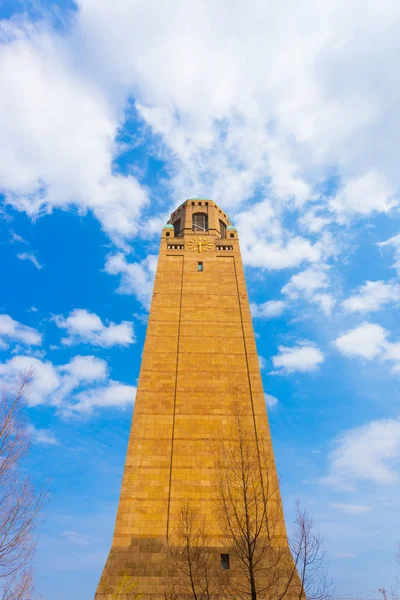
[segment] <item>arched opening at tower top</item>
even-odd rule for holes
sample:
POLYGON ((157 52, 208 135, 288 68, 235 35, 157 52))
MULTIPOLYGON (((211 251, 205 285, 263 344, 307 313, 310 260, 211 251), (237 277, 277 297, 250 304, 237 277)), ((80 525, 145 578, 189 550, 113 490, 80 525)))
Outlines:
POLYGON ((208 231, 208 216, 206 213, 202 213, 198 212, 199 213, 194 213, 192 216, 192 231, 199 232, 204 231, 208 231))

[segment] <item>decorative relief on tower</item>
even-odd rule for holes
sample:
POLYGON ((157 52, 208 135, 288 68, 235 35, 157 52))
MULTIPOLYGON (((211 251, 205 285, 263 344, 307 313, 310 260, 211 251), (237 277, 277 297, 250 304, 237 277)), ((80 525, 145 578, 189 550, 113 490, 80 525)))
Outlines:
POLYGON ((203 250, 204 252, 212 250, 215 246, 205 237, 194 237, 190 239, 189 239, 187 243, 187 248, 195 252, 198 251, 200 254, 203 250))

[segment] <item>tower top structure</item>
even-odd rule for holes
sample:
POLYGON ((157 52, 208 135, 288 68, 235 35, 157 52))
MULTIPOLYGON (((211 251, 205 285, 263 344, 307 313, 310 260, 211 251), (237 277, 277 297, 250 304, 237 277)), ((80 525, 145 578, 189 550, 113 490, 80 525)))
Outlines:
POLYGON ((180 237, 195 233, 199 235, 206 235, 222 237, 227 237, 226 234, 228 227, 231 232, 231 237, 237 237, 233 233, 234 229, 227 215, 213 200, 204 198, 190 198, 183 203, 172 213, 167 225, 167 228, 172 225, 174 229, 174 237, 180 237))

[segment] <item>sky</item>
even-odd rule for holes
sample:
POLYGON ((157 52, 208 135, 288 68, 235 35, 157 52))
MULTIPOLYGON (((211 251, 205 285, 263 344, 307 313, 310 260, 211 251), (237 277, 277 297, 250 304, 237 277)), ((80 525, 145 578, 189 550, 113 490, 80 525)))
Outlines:
POLYGON ((292 528, 296 498, 308 509, 325 542, 329 572, 336 584, 336 594, 379 599, 378 587, 390 590, 396 579, 395 545, 400 536, 400 329, 398 315, 400 300, 399 151, 400 125, 400 4, 395 0, 280 0, 235 0, 231 3, 187 0, 165 3, 148 0, 64 0, 59 2, 0 0, 0 386, 14 386, 18 373, 33 366, 35 375, 27 401, 33 448, 26 467, 38 489, 50 480, 51 498, 43 515, 36 559, 37 589, 48 600, 84 600, 93 597, 111 542, 162 226, 175 208, 188 198, 197 196, 215 199, 238 229, 288 529, 292 528))

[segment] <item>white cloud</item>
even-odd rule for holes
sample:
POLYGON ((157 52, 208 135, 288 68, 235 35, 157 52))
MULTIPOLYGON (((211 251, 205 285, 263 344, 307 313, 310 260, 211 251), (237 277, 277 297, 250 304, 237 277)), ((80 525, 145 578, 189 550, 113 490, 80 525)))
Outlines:
POLYGON ((126 346, 135 342, 135 336, 132 322, 124 321, 119 324, 111 323, 105 326, 99 316, 84 309, 75 309, 65 318, 59 315, 54 317, 54 321, 58 327, 67 331, 67 336, 61 340, 63 344, 69 346, 81 343, 87 343, 103 347, 111 347, 117 345, 122 346, 126 346))
POLYGON ((330 286, 329 278, 327 273, 328 267, 321 265, 317 265, 306 269, 292 276, 288 283, 282 289, 282 293, 286 295, 290 300, 295 301, 299 299, 304 298, 319 305, 325 314, 330 314, 332 310, 335 301, 331 294, 325 292, 321 294, 320 290, 324 290, 330 286))
POLYGON ((286 302, 279 300, 272 300, 261 304, 251 303, 250 307, 253 318, 263 318, 268 319, 276 317, 281 315, 284 311, 286 307, 286 302))
POLYGON ((72 413, 77 413, 81 414, 90 413, 95 407, 106 408, 114 408, 112 407, 124 408, 134 403, 136 392, 136 388, 132 386, 126 385, 110 380, 107 386, 103 386, 82 392, 76 396, 77 402, 70 406, 69 409, 72 413))
POLYGON ((22 19, 1 22, 0 78, 2 82, 2 93, 0 99, 0 128, 2 132, 0 147, 0 188, 6 196, 7 202, 32 216, 48 212, 57 207, 75 207, 80 211, 92 210, 108 234, 116 239, 133 236, 138 230, 137 220, 140 209, 147 201, 147 195, 132 175, 122 176, 113 172, 113 158, 116 149, 115 138, 123 113, 125 95, 104 85, 89 56, 83 56, 83 46, 77 50, 72 45, 78 41, 78 31, 63 36, 54 31, 42 20, 31 25, 22 19), (90 69, 85 72, 84 65, 90 69))
POLYGON ((343 503, 330 503, 329 506, 342 512, 352 515, 356 515, 363 514, 371 510, 372 506, 366 505, 349 504, 343 503))
POLYGON ((169 190, 174 198, 185 198, 188 189, 216 199, 239 214, 239 221, 252 207, 240 208, 257 194, 268 196, 277 222, 291 216, 290 230, 277 237, 260 230, 242 245, 245 263, 270 270, 318 262, 324 252, 321 234, 336 216, 342 223, 355 215, 366 216, 376 212, 388 213, 398 203, 394 194, 400 183, 395 149, 400 130, 400 120, 397 110, 400 92, 391 74, 398 64, 396 2, 383 0, 383 7, 370 2, 359 26, 361 3, 342 0, 318 3, 308 0, 294 7, 286 0, 278 4, 238 1, 228 15, 221 4, 186 2, 163 7, 153 0, 135 2, 78 0, 76 13, 61 32, 38 20, 31 26, 23 16, 13 21, 2 21, 0 67, 3 92, 0 99, 0 186, 10 204, 34 217, 59 207, 93 211, 107 233, 118 243, 137 234, 142 225, 139 213, 148 200, 146 191, 131 174, 117 174, 114 161, 119 149, 115 137, 126 116, 127 98, 135 98, 137 112, 155 136, 156 155, 167 161, 170 175, 169 190), (330 177, 334 167, 341 184, 334 198, 320 193, 320 184, 330 177), (148 41, 149 24, 155 44, 148 41), (371 59, 370 39, 376 51, 371 59), (202 39, 202 45, 193 44, 193 39, 202 39), (308 235, 300 235, 298 224, 308 235), (294 17, 288 24, 287 13, 294 17))
MULTIPOLYGON (((244 262, 255 267, 278 269, 318 262, 329 253, 322 236, 335 219, 345 223, 350 217, 390 212, 399 203, 394 193, 400 185, 395 149, 400 130, 400 120, 397 110, 400 92, 391 74, 398 63, 395 2, 384 0, 383 9, 370 1, 359 28, 360 1, 349 4, 344 0, 316 4, 310 0, 295 7, 286 0, 276 4, 239 1, 228 15, 222 6, 188 1, 169 8, 152 0, 129 3, 124 0, 114 2, 78 0, 76 13, 61 32, 40 19, 31 26, 24 17, 1 23, 0 76, 3 83, 0 101, 0 186, 10 204, 33 217, 59 208, 75 208, 81 213, 91 209, 109 235, 120 244, 148 227, 141 221, 141 211, 148 203, 147 192, 132 174, 120 175, 114 165, 120 147, 115 138, 125 119, 128 99, 135 98, 137 113, 155 135, 154 152, 168 163, 168 197, 184 199, 189 191, 214 198, 236 214, 240 228, 244 262), (320 192, 321 184, 331 177, 334 168, 340 189, 333 197, 320 192), (262 214, 270 203, 273 227, 290 218, 290 228, 273 232, 262 214), (264 221, 257 231, 244 222, 253 210, 264 221), (260 195, 269 199, 253 206, 245 203, 260 195), (157 43, 149 44, 149 26, 157 43), (371 38, 376 46, 371 60, 371 38), (202 45, 193 44, 193 39, 202 39, 202 45), (287 13, 294 15, 288 25, 287 13)), ((316 300, 328 312, 331 301, 325 296, 316 300)))
POLYGON ((323 312, 327 315, 331 314, 336 301, 332 294, 324 293, 320 293, 313 296, 312 301, 320 305, 323 312))
POLYGON ((319 267, 312 267, 305 270, 292 276, 288 283, 282 288, 282 292, 292 299, 296 299, 304 294, 310 295, 318 290, 323 289, 329 286, 329 279, 325 269, 319 267))
POLYGON ((260 370, 264 370, 266 368, 267 364, 267 362, 265 358, 260 355, 258 355, 258 359, 260 368, 260 370))
POLYGON ((29 405, 36 405, 48 402, 48 400, 51 404, 51 398, 61 384, 61 380, 57 371, 51 362, 39 360, 38 358, 30 356, 15 356, 4 363, 0 363, 0 380, 1 384, 14 389, 19 376, 22 372, 24 374, 32 370, 33 379, 27 391, 27 401, 29 405))
POLYGON ((385 352, 384 359, 392 362, 393 363, 392 367, 392 371, 396 373, 400 373, 400 343, 399 342, 395 343, 387 343, 385 348, 385 352))
POLYGON ((378 484, 392 484, 398 479, 398 469, 400 462, 400 421, 393 419, 377 420, 345 432, 336 440, 334 447, 329 456, 329 470, 327 476, 323 478, 322 482, 339 489, 352 489, 364 481, 372 481, 378 484))
MULTIPOLYGON (((31 356, 16 356, 4 363, 0 363, 0 385, 9 390, 14 390, 20 374, 32 370, 32 380, 27 390, 26 397, 28 405, 32 406, 44 404, 56 407, 59 414, 68 417, 75 415, 91 413, 94 408, 108 407, 123 408, 134 401, 137 388, 109 379, 107 363, 103 360, 92 356, 77 356, 72 358, 70 362, 62 365, 55 365, 48 361, 43 361, 31 356)), ((41 435, 43 444, 45 435, 42 431, 41 435)))
POLYGON ((385 241, 381 242, 377 244, 379 247, 384 247, 388 246, 394 248, 395 258, 395 262, 394 267, 397 271, 400 276, 400 234, 395 236, 394 236, 385 241))
POLYGON ((271 270, 276 270, 295 267, 305 262, 314 262, 319 260, 321 255, 318 247, 307 240, 298 236, 293 236, 285 242, 264 242, 261 238, 248 246, 242 244, 242 249, 243 259, 246 264, 253 267, 264 268, 271 270))
POLYGON ((361 357, 370 360, 378 357, 383 361, 387 361, 392 363, 392 370, 395 374, 400 372, 400 342, 392 342, 388 340, 389 332, 379 325, 364 322, 364 323, 337 338, 334 343, 340 352, 346 356, 351 357, 361 357))
MULTIPOLYGON (((130 41, 127 25, 122 25, 122 38, 117 41, 109 34, 109 40, 121 63, 117 65, 113 53, 113 67, 128 72, 139 71, 146 90, 147 106, 140 109, 142 114, 182 163, 182 169, 177 173, 175 184, 178 190, 201 181, 208 194, 232 204, 237 198, 251 195, 256 182, 269 176, 273 193, 283 198, 294 197, 297 202, 304 202, 310 192, 309 178, 310 154, 314 155, 314 164, 319 167, 335 163, 340 165, 349 189, 341 194, 337 203, 342 211, 351 212, 387 209, 385 177, 368 168, 372 160, 396 179, 394 162, 386 151, 386 165, 379 153, 373 136, 378 126, 393 140, 387 110, 398 127, 398 120, 378 83, 391 87, 390 80, 382 73, 385 62, 394 60, 382 42, 373 69, 369 59, 369 40, 374 31, 374 39, 396 39, 395 28, 388 25, 389 19, 381 20, 371 6, 371 16, 363 18, 363 28, 354 37, 354 23, 359 17, 356 3, 349 7, 343 2, 316 7, 315 3, 307 2, 294 15, 295 28, 287 25, 288 6, 283 2, 279 7, 240 2, 228 17, 215 7, 210 12, 208 3, 196 8, 192 3, 182 6, 171 15, 160 14, 160 22, 169 23, 165 30, 157 28, 158 48, 144 58, 144 64, 139 67, 133 58, 129 63, 123 60, 123 49, 130 41), (192 37, 208 41, 201 52, 189 44, 192 37), (190 23, 191 36, 182 39, 182 23, 190 23), (360 203, 361 191, 373 185, 366 202, 360 203), (367 80, 367 71, 376 83, 373 94, 367 80), (219 129, 213 120, 219 118, 223 125, 219 129), (238 30, 241 36, 240 49, 236 43, 238 30), (256 67, 248 72, 248 60, 256 67), (261 65, 257 59, 260 55, 266 57, 261 65), (176 35, 180 35, 180 44, 175 43, 176 35), (365 135, 370 142, 366 151, 365 135), (162 59, 169 56, 169 65, 162 59)), ((118 24, 123 13, 125 20, 129 13, 120 6, 114 19, 118 24)), ((94 24, 87 2, 84 2, 87 22, 94 24)), ((112 18, 108 10, 102 7, 103 20, 112 18)), ((386 16, 394 5, 386 3, 386 16)))
POLYGON ((365 322, 359 326, 340 336, 335 340, 335 344, 339 351, 346 356, 352 357, 359 356, 367 359, 371 359, 376 357, 382 353, 387 343, 386 339, 387 333, 383 327, 365 322))
POLYGON ((356 215, 367 215, 373 212, 379 212, 388 213, 398 205, 398 199, 394 197, 394 191, 386 181, 384 176, 372 170, 353 180, 348 182, 330 202, 330 208, 337 213, 340 220, 346 221, 350 217, 356 215))
POLYGON ((264 392, 264 396, 266 404, 268 407, 272 408, 276 407, 279 402, 279 401, 275 396, 265 393, 264 392))
POLYGON ((106 378, 108 370, 106 362, 93 356, 81 356, 79 355, 72 358, 70 362, 59 368, 63 372, 68 373, 79 381, 86 381, 90 382, 94 381, 103 380, 106 378))
POLYGON ((32 252, 23 252, 17 254, 17 258, 21 260, 27 260, 31 262, 38 270, 40 270, 44 267, 38 261, 34 253, 32 252))
POLYGON ((0 314, 0 347, 6 348, 10 342, 18 342, 27 345, 40 345, 42 342, 42 335, 35 329, 16 321, 6 314, 0 314))
POLYGON ((273 357, 272 358, 273 364, 278 373, 288 373, 296 371, 303 372, 307 372, 315 370, 324 360, 324 354, 316 347, 307 343, 302 345, 298 345, 292 348, 283 346, 278 346, 279 354, 273 357))
POLYGON ((297 267, 305 262, 316 262, 320 260, 325 250, 320 243, 314 243, 299 235, 293 234, 291 230, 287 230, 282 227, 278 209, 269 201, 264 200, 235 215, 235 222, 240 234, 241 251, 244 263, 250 266, 273 270, 297 267))
POLYGON ((324 229, 327 226, 332 223, 332 217, 319 214, 321 207, 311 208, 304 213, 299 219, 299 224, 301 228, 303 228, 311 233, 318 233, 324 229))
POLYGON ((348 312, 358 312, 365 313, 378 311, 388 304, 396 304, 400 302, 400 285, 396 283, 386 283, 382 281, 366 281, 364 285, 360 286, 357 292, 342 302, 343 308, 348 312))
POLYGON ((105 267, 105 271, 110 274, 121 276, 120 284, 116 292, 122 294, 134 294, 138 300, 145 308, 149 308, 155 273, 157 266, 157 255, 148 255, 145 259, 138 263, 129 263, 126 258, 121 252, 108 256, 105 267))
POLYGON ((34 443, 46 445, 58 445, 59 443, 54 434, 51 430, 47 429, 39 429, 31 425, 28 428, 29 433, 34 443))

